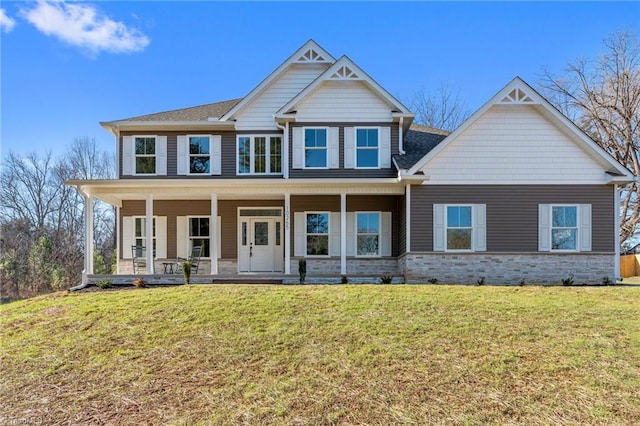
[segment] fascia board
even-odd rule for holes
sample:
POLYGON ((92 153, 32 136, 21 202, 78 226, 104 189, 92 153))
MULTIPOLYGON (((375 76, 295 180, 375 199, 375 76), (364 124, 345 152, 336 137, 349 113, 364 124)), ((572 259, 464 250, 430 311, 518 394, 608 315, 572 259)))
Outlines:
POLYGON ((279 66, 273 71, 253 89, 235 106, 219 119, 221 121, 227 121, 243 108, 249 103, 283 72, 302 54, 307 50, 311 48, 320 52, 328 58, 330 62, 335 62, 335 58, 313 40, 311 38, 291 55, 279 66))
POLYGON ((329 68, 312 81, 307 87, 276 112, 275 116, 278 118, 283 118, 287 112, 310 94, 322 83, 329 80, 330 76, 334 74, 341 66, 348 66, 352 69, 363 77, 353 81, 361 81, 367 84, 368 87, 377 93, 390 104, 397 108, 402 114, 412 114, 410 110, 397 99, 382 87, 363 70, 348 57, 344 55, 329 68))

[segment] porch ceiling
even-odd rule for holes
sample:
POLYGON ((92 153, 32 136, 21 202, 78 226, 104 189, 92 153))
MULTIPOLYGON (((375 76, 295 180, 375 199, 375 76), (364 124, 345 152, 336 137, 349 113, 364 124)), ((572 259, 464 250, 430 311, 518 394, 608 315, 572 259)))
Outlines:
POLYGON ((286 192, 292 195, 338 195, 344 193, 348 195, 358 194, 397 195, 404 194, 405 183, 395 178, 385 178, 381 179, 268 179, 263 180, 231 179, 218 180, 206 179, 152 179, 80 180, 66 181, 65 185, 74 186, 87 195, 116 206, 122 206, 122 200, 144 200, 150 194, 154 200, 185 200, 210 199, 214 193, 219 200, 232 199, 283 199, 286 192))

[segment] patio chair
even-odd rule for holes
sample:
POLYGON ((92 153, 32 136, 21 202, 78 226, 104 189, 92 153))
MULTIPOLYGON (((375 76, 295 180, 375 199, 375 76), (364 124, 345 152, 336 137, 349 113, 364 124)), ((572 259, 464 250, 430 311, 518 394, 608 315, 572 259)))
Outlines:
POLYGON ((146 246, 133 245, 132 248, 133 272, 135 274, 141 273, 143 270, 146 272, 146 246))
POLYGON ((188 258, 178 258, 178 265, 177 272, 182 272, 182 261, 189 261, 191 264, 191 274, 197 274, 200 260, 203 247, 201 246, 194 246, 192 249, 190 254, 188 258))

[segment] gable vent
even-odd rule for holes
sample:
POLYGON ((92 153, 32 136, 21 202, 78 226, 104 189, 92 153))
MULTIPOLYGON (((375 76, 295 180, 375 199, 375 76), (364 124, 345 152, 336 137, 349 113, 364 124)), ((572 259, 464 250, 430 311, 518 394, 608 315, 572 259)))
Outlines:
POLYGON ((519 88, 514 88, 508 95, 501 99, 500 103, 510 103, 508 104, 515 103, 521 104, 526 103, 535 103, 533 99, 525 92, 519 88))
POLYGON ((358 79, 361 77, 348 67, 346 66, 341 66, 330 78, 330 79, 335 80, 358 79))
POLYGON ((323 63, 328 61, 323 55, 319 53, 314 49, 310 48, 294 62, 303 63, 323 63))

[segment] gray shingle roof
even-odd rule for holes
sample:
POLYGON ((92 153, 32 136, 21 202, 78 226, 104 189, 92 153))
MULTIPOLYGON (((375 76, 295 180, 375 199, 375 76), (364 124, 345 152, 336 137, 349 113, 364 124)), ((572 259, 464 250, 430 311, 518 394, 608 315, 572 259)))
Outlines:
POLYGON ((230 110, 243 99, 241 98, 224 101, 198 106, 150 114, 118 120, 119 121, 206 121, 211 117, 220 117, 230 110))
POLYGON ((409 130, 405 135, 403 141, 403 149, 407 152, 403 155, 394 155, 394 159, 400 169, 409 169, 427 154, 436 146, 449 135, 449 132, 442 130, 430 127, 412 123, 409 130))

